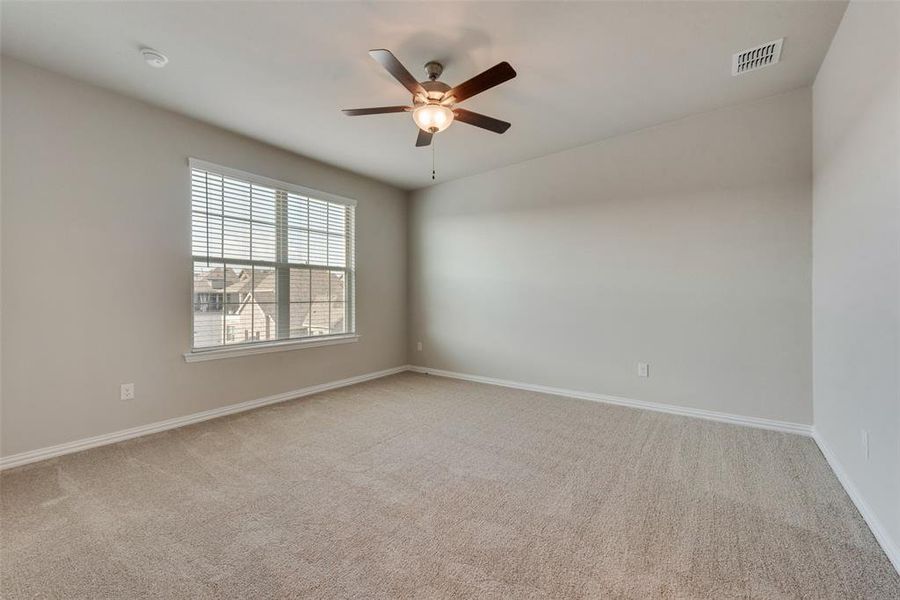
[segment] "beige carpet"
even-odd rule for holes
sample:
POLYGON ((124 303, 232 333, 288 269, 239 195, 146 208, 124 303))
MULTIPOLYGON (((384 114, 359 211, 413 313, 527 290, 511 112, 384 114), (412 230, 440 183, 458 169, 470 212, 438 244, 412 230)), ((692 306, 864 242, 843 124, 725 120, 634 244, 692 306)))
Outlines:
POLYGON ((801 437, 415 374, 401 375, 8 471, 2 478, 2 598, 505 598, 900 598, 900 581, 812 441, 801 437))

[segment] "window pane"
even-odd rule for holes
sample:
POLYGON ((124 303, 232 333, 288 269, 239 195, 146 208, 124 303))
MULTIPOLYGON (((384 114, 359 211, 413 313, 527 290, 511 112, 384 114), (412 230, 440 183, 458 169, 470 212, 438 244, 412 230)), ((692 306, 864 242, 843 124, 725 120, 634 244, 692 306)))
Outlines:
POLYGON ((309 199, 308 203, 309 221, 309 229, 324 233, 327 231, 328 216, 328 204, 322 201, 313 199, 309 199))
POLYGON ((328 227, 329 233, 343 235, 346 227, 346 211, 345 207, 333 205, 329 205, 328 218, 328 227))
POLYGON ((273 303, 277 302, 277 296, 276 269, 272 267, 264 267, 254 266, 253 273, 252 288, 254 299, 257 303, 273 303))
POLYGON ((278 308, 277 304, 271 303, 261 303, 254 306, 255 313, 253 323, 255 334, 255 339, 260 341, 273 340, 278 339, 278 329, 277 325, 278 315, 278 308))
POLYGON ((329 236, 328 241, 328 266, 342 267, 346 266, 346 237, 329 236))
POLYGON ((193 346, 198 348, 222 345, 223 325, 223 314, 221 310, 214 310, 204 304, 196 305, 193 315, 193 346))
POLYGON ((307 269, 290 269, 290 302, 309 302, 311 299, 310 295, 311 279, 311 272, 307 269))
POLYGON ((308 229, 308 206, 307 199, 295 194, 288 194, 288 205, 287 209, 288 215, 287 223, 289 227, 293 228, 308 229))
POLYGON ((222 180, 219 176, 202 171, 192 170, 192 210, 221 214, 222 206, 222 180))
POLYGON ((340 271, 332 271, 330 280, 330 294, 329 296, 331 301, 338 301, 342 302, 346 300, 345 291, 345 274, 340 271))
POLYGON ((332 302, 330 306, 330 333, 333 334, 346 332, 345 319, 345 302, 332 302))
POLYGON ((251 259, 250 244, 250 222, 225 217, 224 222, 224 239, 223 258, 251 259))
POLYGON ((304 230, 299 230, 289 229, 287 233, 288 237, 288 262, 295 263, 308 263, 308 232, 304 230))
POLYGON ((225 319, 226 343, 245 343, 251 341, 269 341, 278 339, 278 306, 273 303, 258 303, 252 300, 242 305, 237 313, 226 315, 225 319))
POLYGON ((193 291, 193 304, 207 304, 206 313, 211 309, 221 311, 225 282, 225 272, 223 263, 207 262, 194 262, 193 291))
POLYGON ((207 347, 222 344, 225 285, 225 266, 220 263, 207 262, 194 262, 192 294, 193 328, 193 347, 207 347))
POLYGON ((226 177, 223 180, 223 202, 225 215, 233 218, 250 219, 251 194, 251 184, 226 177))
POLYGON ((311 270, 311 300, 314 302, 325 302, 329 301, 329 272, 321 270, 311 270))
POLYGON ((245 299, 248 298, 251 290, 251 269, 239 266, 227 265, 225 271, 225 294, 224 301, 226 314, 233 314, 237 312, 245 299))
POLYGON ((253 184, 252 187, 252 219, 256 222, 266 223, 274 225, 276 222, 276 191, 273 189, 253 184))
POLYGON ((275 268, 254 266, 252 270, 252 293, 250 299, 245 302, 241 311, 242 317, 242 325, 249 333, 249 341, 265 341, 277 339, 278 334, 277 321, 278 315, 277 300, 277 276, 275 268))
POLYGON ((309 231, 309 264, 327 266, 328 253, 327 248, 328 244, 327 239, 327 234, 314 231, 309 231))
POLYGON ((329 302, 312 302, 310 312, 310 335, 327 335, 330 329, 329 324, 329 302))
POLYGON ((210 215, 206 213, 194 212, 192 215, 192 253, 196 256, 221 257, 222 251, 222 239, 221 218, 216 215, 210 215))
POLYGON ((254 221, 252 224, 252 259, 271 262, 276 262, 276 226, 272 224, 259 223, 254 221))
POLYGON ((305 337, 309 335, 310 325, 310 304, 307 302, 301 302, 290 304, 290 337, 294 338, 301 337, 305 337))

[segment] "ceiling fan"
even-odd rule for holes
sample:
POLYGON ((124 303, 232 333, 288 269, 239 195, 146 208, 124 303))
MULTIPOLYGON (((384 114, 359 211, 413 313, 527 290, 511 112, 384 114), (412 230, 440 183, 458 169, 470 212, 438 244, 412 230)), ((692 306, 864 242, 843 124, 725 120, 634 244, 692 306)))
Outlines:
POLYGON ((410 112, 419 130, 416 147, 429 146, 434 134, 444 130, 455 120, 501 134, 511 127, 510 123, 457 107, 459 103, 515 77, 516 71, 505 61, 452 88, 438 79, 443 71, 443 65, 435 61, 428 62, 424 67, 429 80, 418 82, 415 78, 391 52, 385 49, 373 49, 368 53, 412 94, 412 106, 393 106, 343 110, 344 115, 355 116, 401 112, 410 112))

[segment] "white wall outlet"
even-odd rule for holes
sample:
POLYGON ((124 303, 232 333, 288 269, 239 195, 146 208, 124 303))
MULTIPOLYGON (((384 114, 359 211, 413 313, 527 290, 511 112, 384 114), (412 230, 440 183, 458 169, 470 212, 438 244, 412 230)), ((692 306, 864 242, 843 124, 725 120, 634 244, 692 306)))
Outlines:
POLYGON ((637 365, 637 375, 640 377, 649 377, 649 363, 642 363, 638 362, 637 365))
POLYGON ((135 396, 134 385, 133 383, 127 383, 125 384, 121 384, 120 389, 120 399, 124 401, 133 400, 135 396))
POLYGON ((868 460, 870 455, 869 450, 869 436, 867 430, 861 430, 862 438, 862 448, 865 459, 868 460))
POLYGON ((423 349, 423 345, 421 341, 420 341, 418 342, 417 343, 417 351, 421 352, 423 349))

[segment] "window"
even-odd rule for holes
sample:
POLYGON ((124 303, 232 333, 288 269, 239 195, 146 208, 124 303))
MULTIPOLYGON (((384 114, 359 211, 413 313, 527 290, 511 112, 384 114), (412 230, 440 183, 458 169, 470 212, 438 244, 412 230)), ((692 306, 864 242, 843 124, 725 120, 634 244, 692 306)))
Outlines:
POLYGON ((354 201, 191 159, 191 190, 193 277, 192 302, 193 309, 192 348, 194 352, 219 349, 230 346, 279 342, 317 337, 325 339, 354 333, 354 201))

